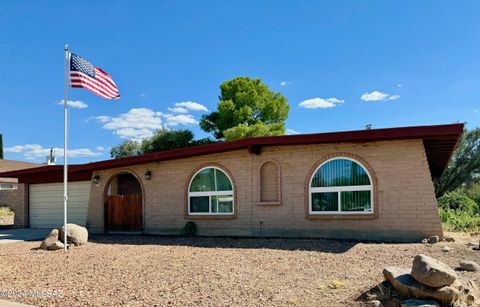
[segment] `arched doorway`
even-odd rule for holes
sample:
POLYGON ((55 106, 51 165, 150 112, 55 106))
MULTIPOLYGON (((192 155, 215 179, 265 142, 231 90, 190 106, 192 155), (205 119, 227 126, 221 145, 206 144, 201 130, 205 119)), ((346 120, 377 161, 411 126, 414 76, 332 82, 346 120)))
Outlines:
POLYGON ((122 172, 111 177, 105 191, 105 231, 141 231, 143 222, 143 193, 141 184, 136 176, 128 172, 122 172))

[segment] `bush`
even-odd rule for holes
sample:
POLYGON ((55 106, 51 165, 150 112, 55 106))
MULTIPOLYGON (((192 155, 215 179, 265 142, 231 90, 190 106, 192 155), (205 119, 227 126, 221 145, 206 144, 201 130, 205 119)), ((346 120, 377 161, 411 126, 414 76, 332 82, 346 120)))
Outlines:
POLYGON ((467 196, 463 190, 454 190, 456 191, 446 193, 438 199, 438 203, 441 208, 446 210, 450 209, 455 211, 459 211, 471 215, 479 213, 478 207, 476 203, 471 199, 467 196))
POLYGON ((480 206, 480 183, 475 183, 475 184, 468 186, 464 189, 465 194, 471 199, 476 202, 477 206, 480 206))
POLYGON ((441 208, 439 210, 440 217, 445 229, 453 231, 476 231, 480 230, 480 215, 478 214, 473 215, 467 212, 457 210, 441 208))
POLYGON ((183 234, 181 235, 190 236, 196 236, 197 232, 197 228, 196 224, 192 221, 188 221, 183 228, 181 232, 183 234))

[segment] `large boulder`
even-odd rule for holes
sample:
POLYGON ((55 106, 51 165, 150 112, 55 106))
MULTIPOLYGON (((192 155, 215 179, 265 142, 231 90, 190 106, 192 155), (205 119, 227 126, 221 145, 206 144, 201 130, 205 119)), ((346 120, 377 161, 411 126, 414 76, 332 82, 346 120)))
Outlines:
POLYGON ((438 288, 450 285, 456 280, 457 276, 454 270, 447 265, 431 257, 424 255, 420 254, 420 255, 415 256, 411 272, 411 276, 416 280, 423 284, 434 288, 438 288))
POLYGON ((59 232, 58 229, 53 229, 50 233, 41 243, 40 248, 43 249, 47 250, 51 248, 48 247, 51 247, 54 243, 58 241, 59 236, 59 232))
MULTIPOLYGON (((74 244, 76 246, 82 245, 88 242, 88 230, 84 227, 74 224, 67 224, 67 242, 70 243, 74 244)), ((64 235, 64 227, 63 225, 60 231, 60 241, 64 242, 65 244, 64 235)))
POLYGON ((454 285, 450 286, 446 286, 439 288, 432 288, 424 285, 415 280, 410 273, 410 269, 406 268, 392 267, 388 267, 383 270, 383 274, 386 280, 388 280, 397 291, 406 296, 423 299, 431 299, 442 302, 450 303, 458 299, 461 293, 454 285))

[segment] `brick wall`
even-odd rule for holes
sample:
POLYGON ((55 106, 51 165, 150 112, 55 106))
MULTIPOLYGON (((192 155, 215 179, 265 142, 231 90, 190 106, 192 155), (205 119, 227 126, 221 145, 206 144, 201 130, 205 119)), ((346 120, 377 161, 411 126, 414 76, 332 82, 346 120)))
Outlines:
POLYGON ((442 235, 434 192, 422 140, 405 140, 363 143, 347 143, 274 147, 262 148, 261 155, 253 155, 244 150, 134 166, 126 169, 115 169, 96 172, 101 177, 99 185, 92 184, 87 222, 92 231, 103 231, 104 197, 107 182, 113 174, 123 171, 129 171, 140 179, 144 193, 144 232, 152 234, 178 234, 187 221, 195 220, 200 235, 284 236, 289 237, 319 237, 406 241, 418 240, 429 235, 442 235), (312 173, 321 162, 336 155, 344 155, 356 158, 364 164, 370 172, 374 182, 375 214, 367 216, 330 216, 312 217, 308 215, 308 182, 312 173), (235 193, 235 216, 231 218, 202 218, 186 216, 187 195, 186 191, 192 175, 200 168, 209 164, 220 166, 233 177, 235 193), (260 167, 264 161, 275 160, 280 167, 281 202, 271 206, 259 203, 260 167), (150 181, 143 180, 146 170, 152 170, 152 177, 150 181))
POLYGON ((28 223, 28 188, 26 184, 18 184, 18 190, 6 190, 0 191, 0 205, 6 205, 10 207, 15 213, 14 222, 14 227, 25 227, 28 223))

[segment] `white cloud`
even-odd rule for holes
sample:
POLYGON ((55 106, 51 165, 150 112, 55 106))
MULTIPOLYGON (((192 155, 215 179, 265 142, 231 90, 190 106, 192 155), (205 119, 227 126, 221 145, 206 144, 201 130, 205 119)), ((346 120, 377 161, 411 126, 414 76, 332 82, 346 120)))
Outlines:
POLYGON ((176 113, 188 113, 189 111, 189 110, 183 107, 175 107, 171 108, 168 108, 169 111, 176 113))
POLYGON ((280 86, 284 87, 288 86, 292 84, 292 82, 288 81, 281 81, 280 84, 280 86))
POLYGON ((132 108, 127 113, 121 114, 117 117, 103 116, 97 116, 96 120, 100 123, 104 124, 103 129, 112 130, 114 134, 118 135, 120 138, 129 139, 142 139, 151 136, 155 130, 163 127, 162 114, 161 112, 154 112, 153 110, 146 108, 132 108))
POLYGON ((171 114, 163 114, 162 116, 165 120, 165 125, 171 127, 176 126, 180 124, 185 125, 193 125, 198 124, 198 120, 197 122, 192 115, 188 114, 179 114, 175 115, 171 114))
POLYGON ((301 102, 299 104, 300 107, 309 109, 324 108, 331 108, 336 106, 339 104, 344 103, 344 100, 342 100, 335 98, 321 98, 317 97, 317 98, 308 99, 301 102))
POLYGON ((287 127, 286 131, 286 135, 292 135, 301 134, 297 131, 292 129, 288 129, 287 127))
POLYGON ((380 101, 391 100, 395 100, 400 98, 400 95, 392 95, 378 91, 373 91, 369 93, 368 92, 364 93, 360 98, 361 100, 366 102, 373 101, 380 101))
MULTIPOLYGON (((68 106, 72 108, 76 108, 81 109, 87 108, 88 106, 87 104, 79 100, 68 100, 67 103, 68 106)), ((64 104, 64 100, 62 100, 58 102, 58 104, 63 106, 64 104)))
POLYGON ((197 111, 202 111, 207 112, 208 110, 205 106, 196 102, 191 101, 187 101, 185 102, 181 102, 175 103, 175 107, 181 107, 188 110, 197 111))
MULTIPOLYGON (((17 145, 10 147, 5 148, 5 152, 17 153, 22 154, 26 159, 31 160, 35 160, 39 158, 44 158, 50 154, 50 148, 45 148, 38 144, 27 144, 23 145, 17 145)), ((97 146, 97 152, 87 148, 68 149, 68 153, 69 157, 73 158, 90 157, 94 157, 102 154, 97 146)), ((55 147, 54 150, 56 156, 63 156, 63 148, 55 147)))
POLYGON ((400 87, 403 87, 403 84, 400 83, 395 86, 402 88, 400 87))

